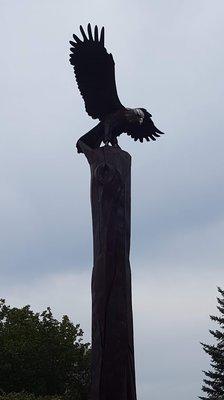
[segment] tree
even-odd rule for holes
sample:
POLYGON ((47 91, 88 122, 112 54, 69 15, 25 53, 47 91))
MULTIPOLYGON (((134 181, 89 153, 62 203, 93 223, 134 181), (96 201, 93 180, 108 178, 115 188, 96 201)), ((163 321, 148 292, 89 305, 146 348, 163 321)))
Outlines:
POLYGON ((206 397, 198 397, 203 400, 224 400, 224 291, 218 286, 218 292, 222 296, 217 298, 218 303, 217 307, 221 315, 217 317, 218 316, 210 316, 211 320, 216 322, 220 325, 220 329, 215 331, 211 330, 209 332, 215 337, 216 341, 216 345, 209 345, 201 343, 205 352, 211 357, 211 364, 212 369, 207 372, 203 371, 206 377, 203 381, 202 391, 206 393, 206 397))
POLYGON ((78 324, 74 325, 65 314, 60 322, 53 317, 50 307, 49 307, 41 313, 35 313, 31 310, 29 305, 19 308, 12 308, 5 303, 5 300, 1 299, 0 302, 0 391, 7 393, 24 391, 38 395, 55 395, 67 394, 68 398, 72 395, 72 390, 78 391, 77 399, 82 400, 86 400, 87 393, 89 382, 89 366, 90 352, 89 343, 82 343, 83 332, 78 324))

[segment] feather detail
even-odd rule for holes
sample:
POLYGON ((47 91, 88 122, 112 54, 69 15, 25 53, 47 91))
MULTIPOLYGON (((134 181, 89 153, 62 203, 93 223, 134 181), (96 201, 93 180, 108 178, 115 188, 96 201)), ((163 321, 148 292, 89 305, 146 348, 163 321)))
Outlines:
POLYGON ((108 54, 104 46, 104 28, 102 28, 99 39, 98 27, 95 26, 93 35, 90 23, 87 27, 88 37, 82 26, 79 27, 83 38, 82 42, 77 35, 73 35, 75 42, 70 41, 71 47, 70 62, 73 66, 78 87, 84 100, 87 113, 93 118, 103 119, 107 115, 114 112, 123 107, 118 97, 116 87, 114 62, 112 54, 108 54))
POLYGON ((144 116, 143 123, 141 124, 130 124, 125 131, 126 133, 132 137, 135 141, 138 140, 143 143, 143 139, 147 140, 148 141, 153 140, 151 141, 156 141, 156 138, 160 137, 160 135, 165 134, 157 128, 154 124, 151 118, 152 115, 146 110, 144 109, 140 109, 144 112, 144 116))

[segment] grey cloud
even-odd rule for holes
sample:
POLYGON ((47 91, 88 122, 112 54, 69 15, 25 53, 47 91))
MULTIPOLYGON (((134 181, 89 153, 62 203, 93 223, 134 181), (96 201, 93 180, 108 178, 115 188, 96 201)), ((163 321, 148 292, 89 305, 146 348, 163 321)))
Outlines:
MULTIPOLYGON (((189 1, 110 1, 101 0, 74 2, 70 0, 37 2, 23 1, 1 2, 1 145, 0 149, 1 157, 1 280, 6 298, 16 291, 12 301, 20 298, 26 302, 26 293, 22 296, 21 285, 31 285, 53 274, 79 272, 90 274, 92 259, 91 219, 89 195, 89 168, 85 159, 75 153, 75 143, 78 137, 89 130, 96 123, 85 115, 83 102, 78 92, 68 58, 70 37, 80 24, 95 23, 106 26, 106 44, 115 57, 118 89, 121 100, 128 106, 144 106, 150 110, 158 127, 167 133, 157 143, 137 144, 124 135, 119 141, 122 147, 132 154, 132 260, 134 283, 138 273, 144 275, 148 282, 155 275, 151 289, 156 297, 162 274, 173 276, 179 271, 174 284, 182 286, 185 271, 189 272, 189 293, 197 303, 197 295, 192 293, 191 281, 209 280, 214 284, 203 286, 203 293, 213 293, 216 284, 222 284, 223 252, 222 248, 223 226, 223 93, 223 1, 216 0, 213 6, 209 0, 189 1)), ((181 351, 181 338, 185 337, 189 352, 184 354, 186 368, 181 379, 179 367, 182 358, 174 356, 170 373, 165 363, 162 384, 159 378, 161 364, 150 370, 150 381, 147 372, 151 353, 153 361, 156 355, 151 347, 145 361, 141 357, 150 339, 160 345, 157 349, 160 361, 172 338, 165 339, 163 331, 149 330, 151 319, 146 323, 140 306, 136 315, 136 325, 141 326, 142 340, 139 331, 136 346, 139 380, 140 399, 151 397, 158 399, 166 393, 166 399, 189 398, 198 395, 201 377, 199 370, 206 364, 195 341, 194 331, 200 332, 199 336, 207 329, 205 315, 202 323, 200 308, 195 315, 199 320, 196 328, 190 323, 191 315, 185 328, 188 340, 181 329, 173 346, 176 355, 181 351), (171 373, 173 377, 169 386, 165 384, 171 373), (186 374, 190 376, 190 383, 186 381, 186 374), (193 359, 194 368, 190 374, 193 359)), ((55 310, 60 309, 49 286, 55 283, 51 282, 43 291, 47 303, 55 302, 55 310)), ((78 304, 81 313, 89 314, 89 304, 78 304)), ((70 298, 66 305, 69 314, 74 288, 69 287, 70 298)), ((41 304, 32 291, 30 298, 41 304)), ((83 286, 83 299, 86 294, 87 286, 83 286)), ((162 315, 155 323, 162 324, 162 315)), ((154 311, 160 306, 154 302, 154 311)), ((87 330, 89 322, 83 322, 87 330)), ((196 289, 200 294, 200 284, 196 289)))

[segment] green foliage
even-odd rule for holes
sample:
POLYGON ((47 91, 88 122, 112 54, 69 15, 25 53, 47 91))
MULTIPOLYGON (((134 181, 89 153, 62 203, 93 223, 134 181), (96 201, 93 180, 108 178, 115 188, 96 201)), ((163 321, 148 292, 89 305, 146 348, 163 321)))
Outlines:
POLYGON ((64 400, 64 397, 58 396, 41 396, 36 397, 36 396, 32 394, 28 394, 24 392, 20 392, 22 393, 14 393, 4 394, 0 395, 0 400, 64 400))
MULTIPOLYGON (((15 392, 18 393, 23 391, 29 393, 40 396, 47 395, 61 395, 66 393, 68 398, 72 396, 76 399, 72 392, 77 391, 77 399, 86 400, 89 382, 89 371, 90 351, 88 343, 82 344, 83 332, 78 325, 74 325, 65 314, 60 322, 54 318, 49 307, 41 313, 35 313, 31 310, 29 305, 19 308, 12 308, 5 303, 5 300, 0 299, 0 391, 7 393, 15 392)), ((21 400, 27 400, 24 396, 21 400)), ((20 400, 20 397, 14 399, 20 400)))
POLYGON ((198 397, 203 400, 224 400, 224 290, 218 287, 218 291, 222 298, 217 298, 218 303, 217 307, 220 313, 220 316, 210 316, 211 320, 217 322, 220 326, 219 330, 210 330, 210 332, 216 340, 216 345, 209 345, 201 343, 205 352, 211 357, 211 370, 207 371, 203 371, 205 375, 204 384, 202 387, 202 390, 206 395, 198 397))
POLYGON ((78 364, 75 369, 71 370, 69 377, 69 382, 66 388, 65 399, 66 400, 87 400, 88 396, 90 379, 90 351, 88 351, 81 357, 78 364))

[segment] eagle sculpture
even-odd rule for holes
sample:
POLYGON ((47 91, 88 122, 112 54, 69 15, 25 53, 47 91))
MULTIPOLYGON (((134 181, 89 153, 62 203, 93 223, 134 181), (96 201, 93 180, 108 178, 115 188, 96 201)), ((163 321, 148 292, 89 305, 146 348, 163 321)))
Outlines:
MULTIPOLYGON (((73 66, 79 90, 84 100, 86 112, 94 119, 99 119, 100 122, 91 130, 80 138, 85 143, 92 148, 98 148, 103 141, 107 145, 118 146, 117 137, 124 132, 131 136, 135 141, 138 140, 143 143, 143 139, 154 141, 163 133, 155 126, 151 118, 151 114, 145 108, 127 108, 123 106, 119 99, 117 92, 115 78, 115 65, 112 54, 109 54, 104 46, 104 26, 99 33, 96 25, 93 33, 90 23, 87 27, 86 33, 81 25, 80 28, 83 40, 74 34, 73 37, 75 41, 70 41, 71 46, 70 62, 73 66)), ((82 152, 81 148, 78 140, 77 147, 78 152, 82 152)))

